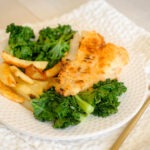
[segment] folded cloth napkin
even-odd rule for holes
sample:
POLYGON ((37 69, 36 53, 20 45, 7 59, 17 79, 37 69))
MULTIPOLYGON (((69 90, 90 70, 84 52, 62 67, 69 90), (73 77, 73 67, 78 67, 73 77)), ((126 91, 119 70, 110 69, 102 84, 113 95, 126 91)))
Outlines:
MULTIPOLYGON (((35 31, 41 27, 50 25, 51 26, 55 25, 59 23, 68 24, 68 23, 74 27, 77 27, 82 25, 82 29, 86 30, 92 30, 92 29, 96 30, 105 36, 106 41, 110 41, 123 46, 130 50, 134 50, 144 56, 143 58, 145 61, 146 69, 147 73, 150 73, 150 50, 149 52, 150 46, 150 34, 143 29, 139 27, 127 18, 121 14, 106 2, 102 0, 94 0, 96 1, 91 1, 74 10, 70 13, 65 14, 61 17, 50 20, 45 21, 41 23, 35 24, 27 24, 33 27, 35 31)), ((80 140, 70 141, 65 141, 43 140, 39 139, 28 136, 14 131, 9 129, 4 125, 0 124, 0 150, 14 150, 18 149, 25 150, 70 150, 80 150, 78 149, 85 150, 108 150, 122 131, 126 125, 125 125, 106 134, 90 138, 80 140)), ((121 150, 133 149, 144 150, 148 150, 150 146, 150 126, 146 125, 150 123, 150 107, 149 107, 137 125, 133 130, 128 139, 124 143, 121 148, 121 150)), ((7 36, 4 31, 0 31, 0 41, 4 40, 7 36)))

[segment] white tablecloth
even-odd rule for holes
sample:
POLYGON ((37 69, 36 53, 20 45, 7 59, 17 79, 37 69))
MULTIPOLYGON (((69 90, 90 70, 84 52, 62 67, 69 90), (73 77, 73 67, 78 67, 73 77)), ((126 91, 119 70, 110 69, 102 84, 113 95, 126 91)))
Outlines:
MULTIPOLYGON (((7 128, 6 125, 0 124, 0 150, 53 150, 80 150, 78 149, 87 150, 108 150, 122 131, 126 125, 120 128, 103 135, 89 139, 88 137, 88 139, 73 141, 67 142, 69 141, 49 141, 38 139, 15 132, 14 131, 7 128)), ((150 107, 149 107, 140 120, 127 139, 124 143, 121 148, 123 150, 149 150, 150 148, 150 124, 149 126, 150 120, 150 107)), ((93 12, 95 8, 94 7, 94 6, 99 5, 105 3, 106 10, 107 9, 112 9, 105 1, 99 0, 100 1, 96 0, 95 1, 88 3, 83 7, 77 8, 79 9, 74 11, 78 12, 77 11, 81 12, 81 9, 90 7, 89 11, 93 12), (93 2, 93 8, 91 6, 93 2)), ((135 24, 129 21, 128 24, 131 24, 131 26, 137 28, 144 35, 146 35, 146 43, 149 47, 150 48, 150 34, 142 29, 137 27, 135 24)), ((145 54, 147 58, 147 60, 150 60, 150 54, 149 49, 144 49, 144 51, 140 51, 145 54)), ((4 30, 0 30, 0 38, 4 34, 4 30)), ((46 24, 50 21, 48 20, 42 24, 46 24)), ((27 1, 26 6, 28 5, 30 1, 27 1)), ((25 1, 23 0, 19 0, 24 3, 25 1)), ((97 15, 99 14, 93 13, 93 15, 97 15)), ((149 71, 148 67, 150 66, 147 66, 147 71, 149 71)), ((119 15, 120 15, 116 10, 115 10, 118 14, 119 15)), ((40 14, 38 17, 40 18, 40 14)), ((30 10, 29 6, 28 9, 30 10)), ((69 17, 69 13, 68 16, 66 17, 69 17)), ((58 20, 59 18, 55 19, 58 20)), ((96 9, 98 8, 97 6, 96 9)), ((100 11, 95 11, 98 12, 100 11)))

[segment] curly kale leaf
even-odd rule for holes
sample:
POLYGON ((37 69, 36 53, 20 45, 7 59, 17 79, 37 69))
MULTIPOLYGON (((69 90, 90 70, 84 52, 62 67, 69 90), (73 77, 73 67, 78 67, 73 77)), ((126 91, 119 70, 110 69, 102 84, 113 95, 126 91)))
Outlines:
POLYGON ((51 67, 59 61, 61 61, 60 60, 70 48, 70 40, 72 39, 75 32, 75 31, 72 30, 70 25, 59 25, 58 27, 54 28, 46 27, 48 28, 42 29, 39 33, 39 37, 37 42, 41 49, 42 49, 42 53, 41 53, 37 56, 36 60, 40 60, 44 58, 49 61, 49 67, 51 67))
POLYGON ((92 89, 82 92, 79 93, 79 95, 82 99, 87 101, 89 103, 94 106, 94 109, 93 114, 97 116, 106 117, 117 112, 118 111, 118 107, 120 103, 118 99, 118 97, 122 95, 127 89, 123 83, 121 82, 116 81, 118 80, 112 80, 108 79, 105 81, 101 81, 94 85, 92 89))
POLYGON ((8 41, 10 53, 16 57, 20 58, 21 59, 33 60, 32 59, 34 46, 35 44, 33 40, 35 37, 33 30, 29 27, 18 26, 13 23, 9 25, 8 24, 6 31, 6 32, 11 34, 9 36, 9 41, 8 41))
POLYGON ((65 97, 55 92, 54 88, 50 88, 49 90, 45 92, 38 98, 32 100, 32 105, 34 112, 34 114, 35 118, 41 121, 52 121, 53 123, 53 127, 56 128, 65 128, 71 125, 75 125, 81 122, 86 116, 86 115, 82 109, 79 106, 75 98, 76 97, 71 96, 65 97))

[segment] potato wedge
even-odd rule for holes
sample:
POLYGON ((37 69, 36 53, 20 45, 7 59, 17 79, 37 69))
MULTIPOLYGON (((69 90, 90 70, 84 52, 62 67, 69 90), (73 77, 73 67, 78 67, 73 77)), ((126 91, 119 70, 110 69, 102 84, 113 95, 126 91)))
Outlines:
POLYGON ((25 74, 31 78, 37 80, 46 80, 46 77, 45 72, 42 71, 35 67, 36 66, 31 65, 26 68, 25 69, 25 74))
POLYGON ((1 63, 0 66, 0 81, 6 85, 11 87, 15 87, 16 86, 16 82, 14 77, 13 74, 12 74, 8 64, 4 63, 1 63))
POLYGON ((2 53, 2 57, 3 59, 6 63, 14 65, 21 68, 25 68, 32 64, 33 65, 38 68, 38 69, 43 70, 45 69, 48 63, 48 61, 31 61, 20 59, 11 55, 4 51, 2 53))
POLYGON ((34 80, 35 83, 31 85, 30 86, 31 89, 35 91, 36 95, 36 97, 39 97, 44 91, 48 89, 48 81, 46 80, 47 81, 42 81, 34 80))
POLYGON ((38 97, 42 94, 44 90, 47 90, 48 86, 48 81, 42 81, 34 80, 34 84, 29 84, 19 79, 17 81, 16 87, 13 88, 14 91, 19 94, 26 98, 28 100, 30 100, 30 98, 37 97, 38 97))
POLYGON ((33 85, 31 84, 29 84, 21 80, 18 80, 17 83, 16 87, 13 88, 14 91, 19 94, 23 96, 26 100, 30 100, 31 95, 32 96, 35 97, 37 97, 36 91, 35 93, 34 90, 31 89, 29 85, 33 85))
POLYGON ((20 78, 24 81, 30 84, 33 84, 35 82, 28 76, 15 66, 10 66, 10 69, 15 76, 20 78))
POLYGON ((62 64, 60 62, 56 64, 56 65, 49 69, 45 71, 46 76, 49 77, 53 77, 58 74, 61 68, 62 64))
POLYGON ((19 103, 23 103, 25 100, 25 98, 19 95, 12 90, 12 89, 5 85, 0 81, 0 94, 5 97, 15 102, 19 103))

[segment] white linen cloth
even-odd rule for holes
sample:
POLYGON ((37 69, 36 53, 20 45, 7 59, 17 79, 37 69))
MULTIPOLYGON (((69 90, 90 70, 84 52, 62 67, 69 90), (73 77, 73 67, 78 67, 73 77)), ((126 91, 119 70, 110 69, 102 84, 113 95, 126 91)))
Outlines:
MULTIPOLYGON (((99 20, 101 27, 103 22, 105 27, 106 25, 103 18, 114 20, 108 24, 108 33, 111 29, 109 26, 115 25, 119 32, 109 36, 114 36, 114 43, 115 41, 115 37, 122 32, 123 28, 130 32, 129 43, 132 37, 135 41, 140 40, 139 44, 136 50, 141 52, 145 56, 146 64, 146 70, 148 74, 149 72, 150 65, 148 62, 150 59, 150 34, 144 30, 145 29, 140 28, 112 7, 106 2, 102 0, 96 0, 90 2, 71 12, 72 13, 64 14, 62 17, 53 19, 54 20, 48 20, 44 22, 32 26, 45 26, 56 22, 60 22, 66 19, 66 24, 69 19, 71 24, 78 24, 78 22, 83 21, 88 24, 92 23, 96 30, 96 25, 92 22, 95 20, 99 20), (124 24, 123 26, 122 28, 122 24, 124 24)), ((110 132, 109 133, 92 138, 82 139, 84 140, 68 141, 53 141, 43 140, 35 138, 15 132, 9 129, 4 125, 0 123, 0 150, 17 150, 15 149, 22 150, 108 150, 117 138, 122 131, 126 125, 110 132)), ((150 148, 150 106, 140 120, 127 139, 122 146, 120 150, 149 150, 150 148)), ((6 36, 5 31, 1 30, 0 33, 0 38, 5 38, 6 36)), ((122 45, 125 45, 125 42, 121 42, 122 45)), ((106 39, 107 41, 107 36, 106 39)))

